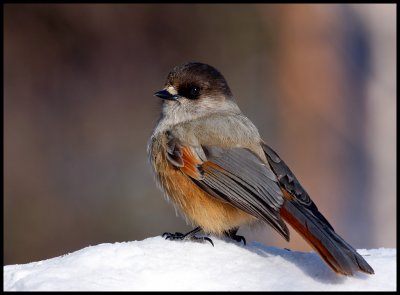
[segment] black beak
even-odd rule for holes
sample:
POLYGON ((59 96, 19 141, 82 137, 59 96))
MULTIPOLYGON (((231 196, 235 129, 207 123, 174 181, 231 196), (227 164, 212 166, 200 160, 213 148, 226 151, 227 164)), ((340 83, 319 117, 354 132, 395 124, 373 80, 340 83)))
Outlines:
POLYGON ((162 99, 171 100, 177 100, 178 96, 179 95, 173 95, 166 90, 160 90, 162 91, 155 92, 154 95, 162 99))

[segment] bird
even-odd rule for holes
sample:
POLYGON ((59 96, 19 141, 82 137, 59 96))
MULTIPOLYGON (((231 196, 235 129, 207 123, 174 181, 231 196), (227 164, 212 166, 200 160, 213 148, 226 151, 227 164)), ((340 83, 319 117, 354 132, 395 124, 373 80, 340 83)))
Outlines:
POLYGON ((153 94, 162 99, 162 108, 161 115, 149 139, 147 149, 148 157, 158 185, 177 210, 195 228, 187 233, 163 233, 163 237, 170 240, 180 240, 207 241, 214 245, 210 238, 195 235, 202 231, 206 234, 218 236, 225 236, 246 245, 245 237, 236 234, 239 227, 263 222, 269 225, 288 241, 290 237, 287 223, 300 234, 337 275, 352 276, 358 271, 374 275, 374 270, 354 248, 335 232, 332 226, 319 210, 293 173, 277 153, 265 143, 254 124, 241 112, 223 75, 213 66, 199 62, 189 62, 172 68, 168 75, 163 89, 153 94))

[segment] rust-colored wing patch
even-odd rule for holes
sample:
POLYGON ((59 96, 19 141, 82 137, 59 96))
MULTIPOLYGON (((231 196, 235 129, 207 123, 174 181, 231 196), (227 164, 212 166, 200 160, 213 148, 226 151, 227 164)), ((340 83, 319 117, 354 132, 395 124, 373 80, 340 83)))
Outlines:
POLYGON ((175 138, 171 134, 167 134, 167 158, 170 163, 177 168, 178 168, 185 174, 189 176, 194 179, 199 180, 203 177, 200 169, 202 161, 196 154, 190 146, 183 145, 175 138))
POLYGON ((182 156, 181 157, 183 164, 183 166, 179 168, 182 172, 194 179, 199 180, 202 178, 201 167, 202 161, 195 155, 190 147, 184 146, 182 147, 181 148, 181 152, 182 156))

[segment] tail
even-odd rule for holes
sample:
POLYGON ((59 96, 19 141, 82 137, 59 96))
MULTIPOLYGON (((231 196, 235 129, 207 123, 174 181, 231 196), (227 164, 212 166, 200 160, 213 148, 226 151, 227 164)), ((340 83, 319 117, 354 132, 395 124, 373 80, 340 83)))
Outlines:
POLYGON ((264 143, 261 143, 268 161, 281 186, 285 201, 280 211, 281 217, 291 225, 320 255, 325 262, 337 273, 345 275, 353 275, 354 272, 360 271, 374 275, 374 271, 368 263, 345 241, 336 233, 333 228, 317 208, 292 172, 282 159, 277 154, 277 153, 264 143))
POLYGON ((298 201, 294 199, 286 198, 286 201, 280 211, 282 218, 286 221, 313 247, 327 264, 337 273, 345 275, 353 275, 353 272, 360 271, 370 274, 374 274, 374 270, 363 258, 363 257, 336 233, 320 212, 312 212, 298 201))

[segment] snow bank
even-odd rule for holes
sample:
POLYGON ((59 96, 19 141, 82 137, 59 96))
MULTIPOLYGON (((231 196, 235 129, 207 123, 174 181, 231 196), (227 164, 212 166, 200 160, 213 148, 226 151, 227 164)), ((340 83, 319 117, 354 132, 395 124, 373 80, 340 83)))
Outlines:
POLYGON ((345 290, 396 290, 396 250, 383 248, 370 250, 358 250, 375 270, 375 275, 368 275, 360 273, 353 277, 336 276, 314 252, 306 253, 268 247, 255 242, 245 246, 235 242, 213 237, 214 247, 207 243, 167 241, 160 237, 154 237, 140 241, 106 244, 88 247, 67 255, 29 264, 4 266, 4 291, 21 291, 56 290, 60 291, 83 290, 277 290, 285 291, 318 290, 332 291, 345 290))

